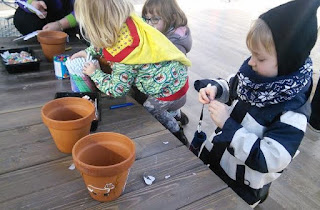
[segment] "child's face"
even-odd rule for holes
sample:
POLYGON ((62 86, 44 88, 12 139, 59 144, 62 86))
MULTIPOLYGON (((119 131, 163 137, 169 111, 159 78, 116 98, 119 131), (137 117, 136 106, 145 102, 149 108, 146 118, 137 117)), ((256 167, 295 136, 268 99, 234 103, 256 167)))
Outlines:
POLYGON ((149 13, 148 13, 143 17, 144 19, 147 23, 155 28, 161 32, 163 32, 164 28, 164 23, 161 17, 157 15, 153 15, 149 13))
POLYGON ((277 61, 276 52, 274 48, 272 49, 272 53, 267 52, 265 48, 260 44, 258 49, 252 50, 251 51, 252 55, 248 63, 256 73, 262 76, 267 77, 276 77, 278 74, 278 68, 277 61))

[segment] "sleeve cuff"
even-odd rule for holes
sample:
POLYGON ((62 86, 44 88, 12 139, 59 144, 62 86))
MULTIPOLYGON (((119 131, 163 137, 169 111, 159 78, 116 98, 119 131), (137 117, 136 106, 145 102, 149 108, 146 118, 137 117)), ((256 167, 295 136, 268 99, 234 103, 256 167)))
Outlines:
POLYGON ((66 16, 66 20, 67 19, 69 23, 71 28, 75 27, 76 25, 77 27, 77 23, 75 18, 73 14, 71 12, 70 14, 66 16))
POLYGON ((99 69, 94 70, 96 71, 89 77, 94 81, 97 81, 97 79, 102 77, 104 75, 102 74, 106 74, 99 69))
MULTIPOLYGON (((31 3, 34 1, 32 0, 27 0, 26 2, 31 5, 31 3)), ((35 12, 29 9, 27 9, 29 12, 34 13, 35 13, 35 12)))

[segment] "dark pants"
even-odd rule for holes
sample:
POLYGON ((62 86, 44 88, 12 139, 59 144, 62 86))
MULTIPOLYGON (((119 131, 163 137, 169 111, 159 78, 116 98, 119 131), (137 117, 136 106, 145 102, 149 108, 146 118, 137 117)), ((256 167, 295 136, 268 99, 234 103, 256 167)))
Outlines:
POLYGON ((148 97, 149 96, 145 94, 138 90, 136 86, 132 86, 131 90, 130 91, 131 96, 140 104, 141 104, 142 106, 147 99, 148 97))
MULTIPOLYGON (((32 32, 36 30, 40 30, 48 23, 53 22, 57 20, 59 20, 67 15, 72 12, 73 8, 73 6, 69 4, 65 3, 62 10, 56 8, 55 1, 49 0, 44 0, 47 6, 47 17, 44 19, 40 19, 36 14, 32 13, 28 13, 23 10, 24 9, 18 8, 16 11, 14 15, 14 24, 17 29, 20 33, 24 35, 32 32)), ((64 1, 67 2, 69 1, 64 1)))
POLYGON ((311 104, 312 112, 310 118, 310 122, 309 122, 312 127, 318 130, 320 130, 320 77, 319 79, 311 104))

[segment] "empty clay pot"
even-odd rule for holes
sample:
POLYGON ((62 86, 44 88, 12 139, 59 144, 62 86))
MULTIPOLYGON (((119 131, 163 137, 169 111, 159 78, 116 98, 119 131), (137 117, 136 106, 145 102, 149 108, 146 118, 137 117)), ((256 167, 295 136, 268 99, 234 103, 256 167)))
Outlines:
POLYGON ((89 193, 93 199, 104 202, 113 200, 119 197, 124 190, 129 172, 129 170, 135 160, 135 144, 131 139, 124 135, 118 133, 108 132, 103 132, 99 133, 91 134, 80 139, 73 147, 72 154, 75 166, 80 171, 89 192, 89 193))
POLYGON ((48 61, 52 61, 54 56, 57 55, 61 54, 65 52, 65 48, 67 37, 68 35, 65 33, 61 31, 42 31, 38 33, 37 38, 41 45, 42 49, 43 52, 48 61))
POLYGON ((74 145, 78 140, 85 136, 89 134, 90 130, 91 124, 95 116, 95 106, 91 102, 87 100, 82 98, 72 97, 66 97, 53 100, 44 105, 41 110, 42 119, 45 125, 48 127, 52 137, 58 149, 62 152, 67 153, 71 153, 74 145))

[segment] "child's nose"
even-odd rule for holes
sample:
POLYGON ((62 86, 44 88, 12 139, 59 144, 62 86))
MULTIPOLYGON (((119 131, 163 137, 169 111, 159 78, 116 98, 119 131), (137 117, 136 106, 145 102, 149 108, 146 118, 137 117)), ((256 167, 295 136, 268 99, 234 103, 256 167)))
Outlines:
POLYGON ((248 65, 253 66, 255 66, 255 61, 254 63, 252 56, 248 62, 248 65))

